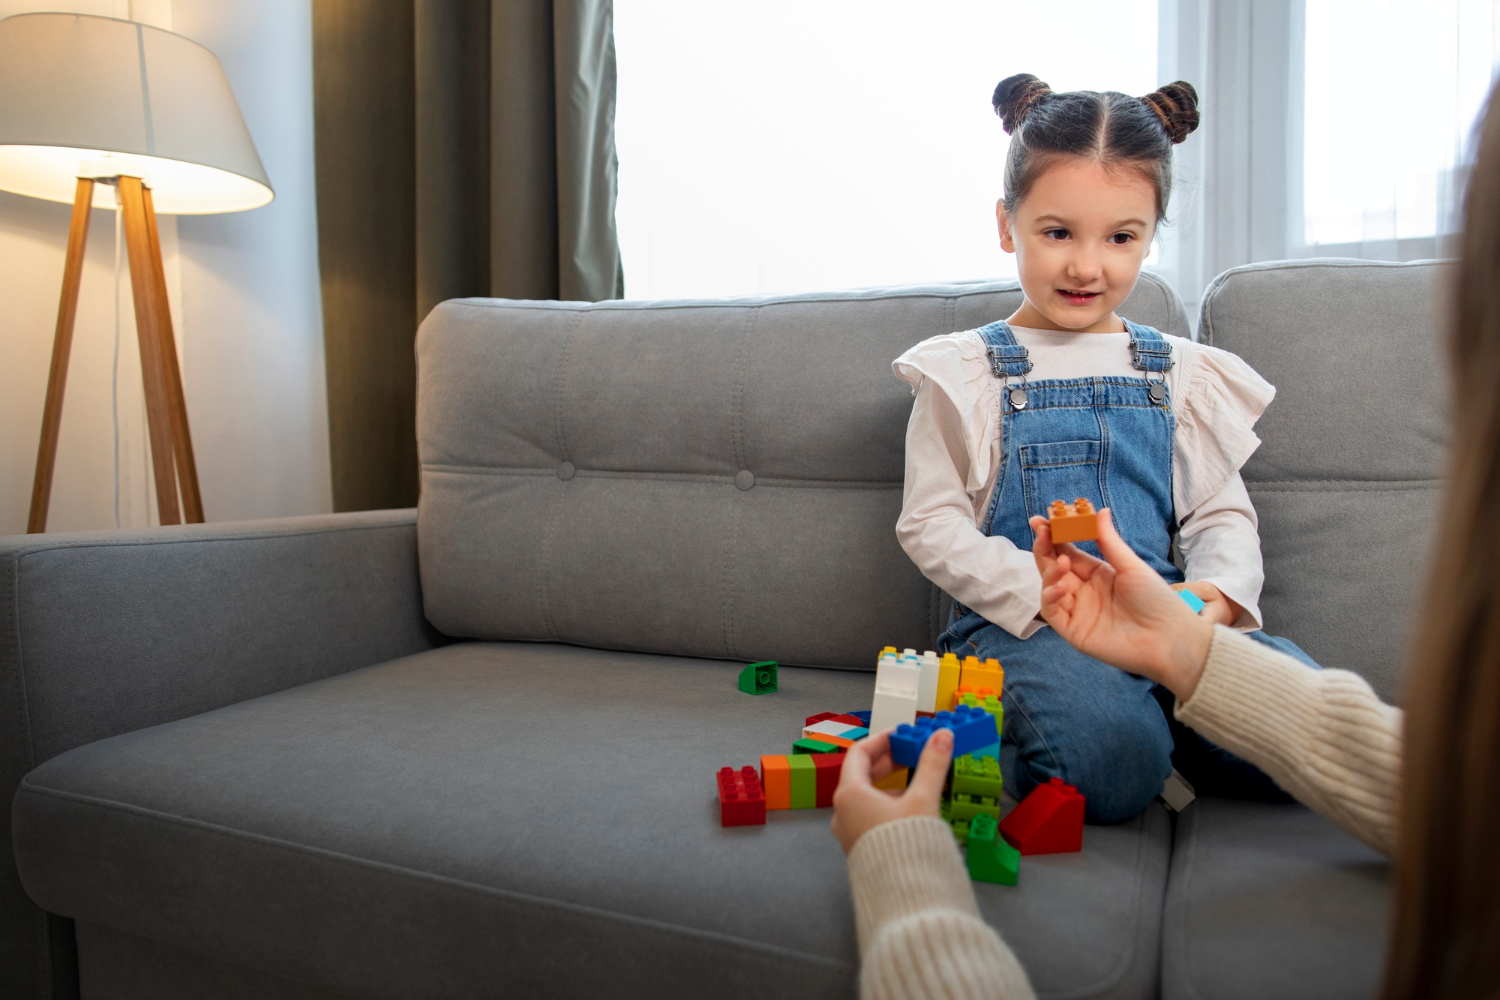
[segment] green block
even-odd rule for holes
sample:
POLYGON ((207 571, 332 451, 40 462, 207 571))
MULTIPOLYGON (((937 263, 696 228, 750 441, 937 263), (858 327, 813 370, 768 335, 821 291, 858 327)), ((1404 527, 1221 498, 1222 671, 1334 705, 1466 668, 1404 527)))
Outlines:
POLYGON ((788 758, 790 769, 790 804, 792 809, 810 809, 816 807, 816 767, 809 755, 793 755, 788 758))
POLYGON ((793 754, 809 754, 841 752, 841 747, 812 738, 803 738, 793 743, 793 754))
POLYGON ((751 664, 742 670, 738 678, 738 690, 754 695, 777 691, 777 672, 778 664, 775 660, 751 664))
POLYGON ((950 819, 956 821, 971 821, 976 817, 982 815, 989 816, 998 823, 999 817, 999 807, 997 799, 954 793, 950 807, 950 819))
POLYGON ((954 760, 952 782, 951 788, 953 793, 979 796, 992 799, 998 799, 1002 789, 1002 779, 997 759, 990 757, 978 757, 967 755, 954 760))
POLYGON ((967 865, 971 879, 1014 886, 1018 881, 1020 852, 998 835, 998 824, 986 814, 975 818, 969 825, 967 841, 967 865))

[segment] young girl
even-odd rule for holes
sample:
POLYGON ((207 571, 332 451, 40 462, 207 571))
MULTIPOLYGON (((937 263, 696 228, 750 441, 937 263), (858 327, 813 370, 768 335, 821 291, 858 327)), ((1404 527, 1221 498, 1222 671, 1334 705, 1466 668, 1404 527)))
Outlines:
POLYGON ((1260 772, 1170 720, 1170 699, 1153 684, 1078 652, 1040 620, 1040 578, 1032 557, 1030 517, 1046 514, 1052 500, 1082 498, 1111 509, 1115 526, 1134 551, 1168 581, 1205 601, 1201 615, 1310 663, 1294 644, 1261 633, 1258 600, 1263 580, 1256 515, 1238 471, 1260 442, 1252 429, 1275 391, 1237 356, 1122 319, 1115 311, 1131 292, 1169 199, 1172 149, 1198 126, 1197 94, 1188 83, 1173 83, 1141 99, 1114 92, 1056 93, 1031 74, 1002 80, 992 101, 1011 140, 997 215, 1002 248, 1016 255, 1024 301, 1006 321, 921 342, 892 366, 916 394, 908 431, 904 504, 897 530, 902 546, 925 575, 955 599, 950 624, 937 641, 941 651, 998 659, 1005 668, 1002 771, 1006 790, 1017 800, 1054 775, 1080 787, 1090 822, 1122 821, 1140 812, 1161 790, 1176 763, 1199 790, 1274 798, 1278 790, 1260 772), (1175 540, 1189 581, 1171 559, 1175 540))

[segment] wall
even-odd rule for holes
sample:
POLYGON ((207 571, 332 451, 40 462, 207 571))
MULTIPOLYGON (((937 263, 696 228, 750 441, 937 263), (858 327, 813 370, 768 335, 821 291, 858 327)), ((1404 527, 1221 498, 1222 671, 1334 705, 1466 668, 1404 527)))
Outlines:
MULTIPOLYGON (((318 269, 314 175, 310 0, 75 0, 58 4, 0 0, 0 17, 32 10, 60 10, 132 18, 186 35, 214 50, 222 62, 277 195, 273 203, 252 213, 161 219, 163 253, 206 514, 209 521, 317 513, 331 509, 325 376, 318 269)), ((49 520, 49 531, 145 525, 156 521, 128 272, 123 267, 115 299, 115 212, 94 211, 67 387, 49 520)), ((0 193, 0 534, 25 531, 63 263, 69 207, 0 193)))

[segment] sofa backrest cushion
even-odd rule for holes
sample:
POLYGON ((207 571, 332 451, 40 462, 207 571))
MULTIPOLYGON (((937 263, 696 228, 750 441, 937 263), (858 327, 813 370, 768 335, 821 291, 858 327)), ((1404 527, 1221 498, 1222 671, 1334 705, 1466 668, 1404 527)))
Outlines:
POLYGON ((1293 639, 1321 664, 1357 671, 1387 700, 1396 700, 1416 606, 1420 603, 1442 485, 1448 429, 1446 361, 1439 316, 1452 264, 1433 261, 1400 264, 1351 260, 1310 260, 1247 265, 1218 276, 1204 295, 1199 339, 1238 354, 1279 389, 1257 428, 1264 442, 1243 471, 1257 510, 1267 577, 1261 605, 1267 631, 1293 639))
MULTIPOLYGON (((426 615, 447 635, 489 639, 552 640, 613 649, 870 669, 881 646, 928 648, 943 625, 944 599, 905 556, 893 532, 902 501, 904 438, 912 396, 889 368, 893 359, 919 340, 1008 316, 1021 301, 1017 283, 1005 282, 725 301, 564 303, 469 299, 442 303, 424 322, 418 335, 419 553, 426 615)), ((1189 332, 1181 301, 1163 281, 1147 274, 1121 312, 1180 336, 1189 332)))

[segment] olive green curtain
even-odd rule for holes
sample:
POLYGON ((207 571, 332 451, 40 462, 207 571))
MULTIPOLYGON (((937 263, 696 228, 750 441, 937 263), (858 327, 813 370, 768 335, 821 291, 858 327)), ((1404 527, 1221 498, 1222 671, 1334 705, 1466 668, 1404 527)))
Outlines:
POLYGON ((417 324, 438 301, 459 296, 592 300, 621 297, 623 280, 615 226, 616 164, 613 130, 616 82, 611 0, 314 0, 314 72, 318 210, 335 510, 407 506, 417 501, 414 338, 417 324))

